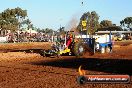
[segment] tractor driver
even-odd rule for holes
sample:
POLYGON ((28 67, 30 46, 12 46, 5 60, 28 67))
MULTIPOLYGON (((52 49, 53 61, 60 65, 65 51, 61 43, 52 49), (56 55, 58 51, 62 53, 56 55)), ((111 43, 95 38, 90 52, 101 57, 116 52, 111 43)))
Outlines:
POLYGON ((67 49, 70 45, 73 39, 73 37, 72 32, 71 35, 70 33, 66 43, 66 47, 67 49))

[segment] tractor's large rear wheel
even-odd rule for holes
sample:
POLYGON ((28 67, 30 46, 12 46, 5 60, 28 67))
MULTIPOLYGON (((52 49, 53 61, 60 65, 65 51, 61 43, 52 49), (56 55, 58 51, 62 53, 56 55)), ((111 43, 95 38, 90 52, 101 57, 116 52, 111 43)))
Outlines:
MULTIPOLYGON (((94 49, 93 49, 84 43, 81 42, 83 41, 78 41, 80 42, 76 42, 74 45, 74 50, 73 48, 74 52, 73 50, 75 56, 79 58, 81 58, 84 57, 82 58, 89 56, 94 55, 94 49)), ((94 47, 95 47, 95 46, 94 45, 94 47)))
POLYGON ((80 57, 84 55, 86 51, 85 45, 80 41, 78 43, 77 41, 74 45, 73 51, 75 56, 80 58, 80 57))

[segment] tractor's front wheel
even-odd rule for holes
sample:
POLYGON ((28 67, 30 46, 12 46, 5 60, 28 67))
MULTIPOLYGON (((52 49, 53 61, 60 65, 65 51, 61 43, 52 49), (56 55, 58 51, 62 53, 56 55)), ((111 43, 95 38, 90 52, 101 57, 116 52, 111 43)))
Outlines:
POLYGON ((84 57, 82 58, 89 56, 94 55, 94 54, 95 50, 94 52, 95 48, 95 44, 94 47, 94 48, 93 50, 90 46, 89 48, 89 45, 86 44, 81 41, 79 41, 75 43, 74 46, 74 50, 73 48, 74 52, 74 55, 79 58, 84 57))
POLYGON ((39 51, 39 54, 44 57, 46 56, 45 51, 45 49, 44 51, 43 49, 39 51))

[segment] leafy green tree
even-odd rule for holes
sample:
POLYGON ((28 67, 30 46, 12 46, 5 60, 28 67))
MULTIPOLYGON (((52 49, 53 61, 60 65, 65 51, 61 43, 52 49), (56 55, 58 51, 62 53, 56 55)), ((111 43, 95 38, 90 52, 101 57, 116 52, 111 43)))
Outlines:
POLYGON ((121 21, 120 22, 121 26, 124 27, 125 27, 132 31, 132 17, 127 17, 121 21))
POLYGON ((48 28, 46 28, 45 31, 46 35, 47 34, 53 33, 53 30, 48 28))
POLYGON ((59 30, 59 34, 62 35, 66 34, 65 33, 65 27, 61 27, 57 30, 59 30))
MULTIPOLYGON (((88 34, 94 34, 98 27, 99 26, 99 23, 98 20, 99 20, 99 17, 98 14, 95 11, 92 11, 91 13, 90 12, 87 12, 82 15, 82 17, 80 18, 80 21, 78 26, 77 28, 80 32, 83 31, 84 33, 88 33, 88 34), (86 22, 86 27, 85 28, 83 28, 83 21, 86 22), (84 29, 84 30, 83 30, 84 29)), ((85 23, 84 23, 85 24, 85 23)))
POLYGON ((9 30, 14 31, 20 28, 20 25, 23 20, 23 18, 24 20, 27 15, 27 11, 26 10, 22 10, 22 9, 18 7, 14 9, 9 9, 9 8, 4 11, 1 13, 0 14, 0 29, 5 30, 9 30))
POLYGON ((112 21, 106 20, 104 20, 100 22, 100 26, 101 28, 112 27, 113 26, 112 21))
POLYGON ((27 26, 26 27, 29 31, 30 27, 32 29, 34 29, 33 24, 30 23, 32 22, 28 19, 23 20, 20 24, 20 28, 27 26))
POLYGON ((102 27, 101 29, 101 27, 96 30, 98 31, 123 31, 123 29, 119 26, 110 26, 108 27, 102 27))
POLYGON ((123 30, 120 26, 116 26, 116 24, 113 24, 112 21, 108 20, 102 20, 99 25, 99 29, 98 27, 97 31, 123 31, 123 30))

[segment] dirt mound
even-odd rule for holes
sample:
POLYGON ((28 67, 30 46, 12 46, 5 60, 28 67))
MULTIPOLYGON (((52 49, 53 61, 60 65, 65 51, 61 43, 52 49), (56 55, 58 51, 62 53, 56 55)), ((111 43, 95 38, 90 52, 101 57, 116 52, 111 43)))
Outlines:
POLYGON ((2 43, 0 45, 0 52, 2 52, 6 51, 6 52, 14 50, 22 50, 35 49, 43 49, 48 50, 46 49, 51 49, 51 44, 53 43, 45 42, 29 42, 27 43, 4 43, 6 44, 2 43))

